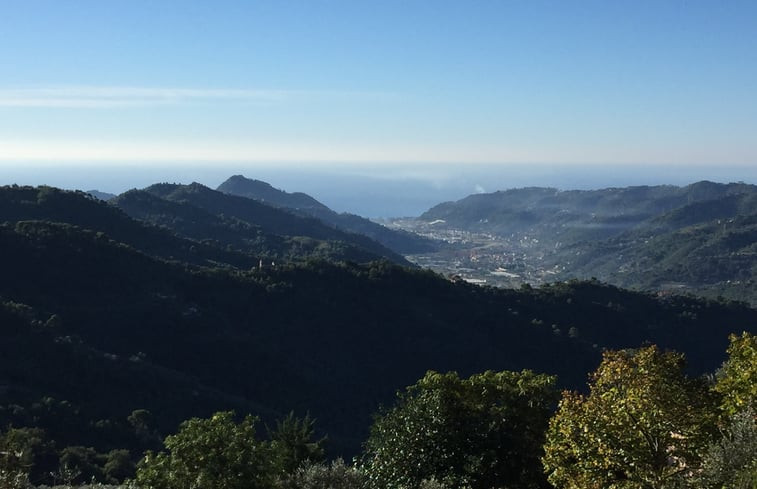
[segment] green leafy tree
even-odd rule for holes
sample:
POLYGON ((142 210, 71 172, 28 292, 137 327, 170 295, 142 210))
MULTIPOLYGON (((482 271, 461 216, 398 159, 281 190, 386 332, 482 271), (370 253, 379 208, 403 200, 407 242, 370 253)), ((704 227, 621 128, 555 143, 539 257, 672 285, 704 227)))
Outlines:
POLYGON ((578 489, 658 489, 685 486, 701 464, 701 454, 716 430, 716 416, 717 396, 713 395, 704 380, 689 378, 684 374, 684 355, 671 352, 660 352, 654 345, 637 351, 627 350, 606 352, 600 365, 590 378, 590 393, 585 395, 574 392, 565 392, 555 415, 549 423, 543 463, 550 482, 557 488, 578 489))
POLYGON ((116 483, 122 482, 128 478, 133 477, 135 470, 135 464, 131 457, 129 450, 123 449, 116 449, 110 451, 107 455, 106 461, 103 468, 104 473, 109 482, 116 483))
POLYGON ((0 479, 4 480, 0 487, 19 487, 31 480, 36 483, 44 479, 46 469, 53 468, 57 458, 54 448, 54 443, 48 440, 45 433, 41 428, 10 428, 4 433, 0 433, 0 479))
POLYGON ((158 453, 148 451, 137 467, 136 482, 139 487, 147 489, 267 489, 273 484, 270 449, 265 443, 256 439, 255 423, 258 419, 248 415, 239 423, 235 422, 233 412, 218 412, 208 419, 193 418, 182 423, 177 434, 166 437, 164 443, 166 451, 158 453))
POLYGON ((30 486, 29 481, 29 473, 32 467, 30 463, 24 461, 25 456, 25 452, 8 438, 8 434, 4 434, 0 433, 0 487, 11 489, 22 489, 30 486))
POLYGON ((444 374, 430 372, 400 395, 396 405, 376 418, 362 458, 362 467, 374 488, 419 488, 424 481, 434 480, 449 487, 494 488, 538 488, 546 485, 539 462, 545 431, 552 407, 557 398, 554 377, 529 372, 487 372, 462 379, 454 372, 444 374))
POLYGON ((750 408, 733 416, 730 420, 728 427, 717 441, 711 444, 704 457, 703 468, 700 478, 702 487, 732 489, 757 489, 757 423, 754 413, 750 408))
POLYGON ((151 448, 154 448, 160 446, 161 438, 157 431, 152 428, 153 418, 152 413, 148 410, 142 409, 138 409, 133 411, 127 418, 127 422, 131 425, 137 438, 145 445, 151 448))
POLYGON ((306 462, 316 464, 324 461, 324 446, 325 438, 315 439, 315 420, 308 415, 301 419, 294 416, 294 411, 284 418, 276 421, 275 429, 269 431, 272 454, 277 470, 282 473, 290 473, 306 462))
POLYGON ((62 474, 76 474, 72 481, 67 482, 79 481, 77 482, 86 482, 92 480, 104 480, 103 470, 101 464, 103 457, 98 454, 95 449, 90 447, 78 446, 68 446, 61 451, 59 473, 62 474))
POLYGON ((741 336, 731 335, 728 351, 728 358, 716 375, 717 381, 714 388, 722 397, 720 408, 725 417, 722 422, 725 426, 721 437, 711 444, 704 459, 702 478, 702 485, 707 487, 733 489, 757 489, 757 391, 757 336, 744 332, 741 336))
POLYGON ((718 373, 715 390, 723 395, 722 408, 726 414, 732 416, 746 409, 757 411, 757 336, 745 332, 740 336, 730 335, 730 345, 728 349, 728 359, 718 373))

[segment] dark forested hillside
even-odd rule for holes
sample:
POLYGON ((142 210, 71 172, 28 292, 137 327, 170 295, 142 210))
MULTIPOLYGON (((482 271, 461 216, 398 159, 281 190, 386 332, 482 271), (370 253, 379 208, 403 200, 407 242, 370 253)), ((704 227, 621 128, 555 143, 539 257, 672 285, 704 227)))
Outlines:
POLYGON ((117 208, 82 192, 70 192, 51 187, 7 187, 0 187, 0 222, 14 222, 32 220, 59 222, 73 225, 107 234, 109 238, 128 245, 149 255, 196 265, 215 266, 230 266, 246 268, 256 265, 259 261, 256 257, 235 252, 198 242, 182 239, 170 231, 141 223, 131 218, 117 208))
POLYGON ((269 257, 289 259, 312 257, 335 259, 346 259, 360 262, 384 258, 403 264, 409 264, 403 257, 366 236, 342 231, 329 226, 314 218, 298 216, 281 209, 262 204, 251 199, 225 194, 195 183, 190 185, 160 184, 153 185, 141 191, 130 191, 114 199, 113 203, 135 218, 173 229, 183 235, 194 239, 215 241, 222 245, 269 257))
POLYGON ((597 363, 603 347, 636 347, 647 341, 688 353, 693 372, 711 371, 721 363, 729 331, 754 330, 757 312, 740 305, 684 298, 661 298, 589 282, 562 283, 538 289, 502 290, 451 282, 431 273, 380 262, 363 266, 320 261, 244 272, 232 269, 192 268, 141 252, 95 229, 50 222, 22 221, 0 225, 0 290, 3 336, 12 339, 13 351, 0 357, 1 424, 37 423, 49 430, 61 445, 82 444, 108 450, 112 432, 135 448, 146 446, 124 420, 133 410, 146 409, 153 413, 152 429, 166 434, 185 418, 231 408, 270 417, 275 413, 310 411, 329 434, 333 453, 353 454, 365 436, 373 412, 399 388, 412 383, 429 369, 458 371, 464 375, 489 369, 530 369, 559 375, 561 386, 579 387, 597 363), (40 416, 36 411, 55 408, 69 412, 71 431, 60 427, 59 415, 40 416))
POLYGON ((235 175, 228 179, 219 186, 217 190, 229 194, 250 198, 273 206, 287 209, 299 215, 314 217, 339 229, 367 236, 400 254, 408 254, 433 251, 436 247, 433 241, 408 232, 388 228, 363 217, 348 213, 337 213, 307 194, 298 192, 290 193, 276 189, 266 182, 246 178, 241 175, 235 175))

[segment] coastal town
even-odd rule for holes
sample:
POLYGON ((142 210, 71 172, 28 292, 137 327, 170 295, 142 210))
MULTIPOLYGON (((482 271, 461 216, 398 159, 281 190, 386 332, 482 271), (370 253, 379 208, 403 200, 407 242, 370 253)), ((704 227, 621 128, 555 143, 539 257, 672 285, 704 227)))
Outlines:
POLYGON ((519 287, 524 284, 536 286, 554 280, 565 269, 559 265, 545 264, 546 251, 537 238, 526 235, 512 235, 508 237, 489 233, 478 233, 447 227, 443 219, 429 222, 418 219, 406 218, 398 218, 381 222, 386 226, 415 233, 441 243, 438 251, 428 253, 408 255, 407 259, 418 266, 432 270, 454 280, 462 280, 473 284, 503 287, 519 287))

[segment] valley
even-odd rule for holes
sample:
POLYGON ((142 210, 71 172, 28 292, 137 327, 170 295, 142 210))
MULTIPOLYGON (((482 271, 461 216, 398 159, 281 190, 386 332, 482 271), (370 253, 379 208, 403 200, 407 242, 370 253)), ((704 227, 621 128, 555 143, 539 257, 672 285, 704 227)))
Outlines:
POLYGON ((720 296, 757 305, 757 247, 757 187, 744 184, 722 184, 700 182, 687 186, 632 187, 591 191, 561 191, 543 188, 514 189, 495 193, 474 195, 454 203, 439 204, 416 219, 385 220, 388 226, 415 232, 444 244, 435 252, 406 256, 410 261, 448 276, 457 276, 472 283, 511 287, 527 284, 537 286, 549 282, 576 279, 596 279, 619 286, 663 294, 690 293, 714 298, 720 296))

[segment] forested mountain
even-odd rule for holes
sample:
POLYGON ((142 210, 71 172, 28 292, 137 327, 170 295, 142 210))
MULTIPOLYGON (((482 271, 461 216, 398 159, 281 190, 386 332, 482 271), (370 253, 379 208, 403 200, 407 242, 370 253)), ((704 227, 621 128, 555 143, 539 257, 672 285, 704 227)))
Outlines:
POLYGON ((721 363, 729 332, 754 331, 757 312, 740 305, 686 298, 659 298, 590 282, 563 283, 537 289, 503 290, 452 282, 427 271, 413 270, 382 262, 363 266, 320 261, 251 271, 187 267, 127 246, 95 227, 99 221, 89 221, 89 229, 69 224, 22 220, 0 225, 0 290, 3 337, 12 348, 0 358, 0 424, 19 426, 38 425, 49 431, 59 445, 88 445, 104 451, 117 444, 138 450, 156 439, 144 433, 169 433, 185 418, 231 408, 272 418, 273 413, 310 412, 329 435, 333 453, 353 454, 363 440, 373 412, 399 388, 414 382, 429 369, 458 371, 464 375, 489 369, 530 369, 559 375, 561 386, 579 387, 598 362, 602 348, 634 347, 649 341, 687 353, 694 372, 711 371, 721 363), (125 419, 137 409, 146 409, 154 414, 148 431, 139 435, 125 419))
POLYGON ((289 193, 275 188, 268 183, 258 180, 246 178, 242 175, 234 175, 218 186, 217 190, 224 193, 246 197, 263 202, 269 205, 297 210, 301 210, 305 212, 315 212, 320 211, 327 212, 331 210, 326 206, 307 194, 300 192, 289 193))
POLYGON ((99 199, 104 201, 108 201, 116 197, 116 195, 114 194, 109 193, 96 190, 87 190, 86 193, 91 195, 99 199))
POLYGON ((739 183, 721 184, 703 181, 685 187, 665 186, 654 186, 562 191, 550 188, 523 188, 469 196, 459 201, 444 203, 432 208, 419 217, 425 221, 444 220, 447 225, 462 229, 507 234, 516 232, 525 233, 550 242, 571 243, 584 240, 607 238, 642 225, 647 225, 656 218, 675 213, 664 221, 669 226, 689 224, 717 215, 731 217, 736 213, 757 213, 757 186, 739 183))
MULTIPOLYGON (((473 195, 459 201, 436 206, 421 216, 420 221, 433 228, 489 234, 499 244, 496 251, 521 256, 532 276, 543 276, 545 270, 554 279, 595 277, 620 286, 651 290, 687 291, 712 296, 720 295, 757 304, 757 187, 752 185, 700 182, 684 187, 663 186, 577 191, 561 191, 543 188, 515 189, 491 194, 473 195)), ((513 264, 479 259, 488 252, 482 247, 474 251, 480 263, 493 263, 492 269, 513 264)))
POLYGON ((314 219, 295 216, 278 209, 263 205, 248 199, 226 195, 197 184, 185 186, 179 185, 160 184, 151 186, 144 190, 131 190, 115 198, 110 202, 132 217, 154 225, 170 229, 182 236, 223 249, 229 249, 266 259, 267 264, 270 260, 300 260, 311 257, 362 262, 385 258, 404 264, 408 263, 402 257, 366 237, 342 232, 331 228, 314 219))
POLYGON ((654 289, 684 288, 701 294, 712 295, 722 294, 735 299, 754 302, 757 295, 757 213, 749 215, 730 214, 733 216, 680 227, 671 226, 667 215, 655 220, 652 225, 605 240, 596 243, 586 242, 568 246, 558 254, 547 258, 547 262, 563 262, 569 272, 577 276, 596 276, 621 286, 654 289), (670 231, 663 230, 670 226, 670 231))
POLYGON ((224 182, 216 189, 225 193, 250 198, 273 206, 287 209, 299 215, 314 217, 339 229, 368 236, 400 254, 408 254, 426 252, 434 250, 436 246, 433 241, 405 231, 390 229, 357 215, 348 213, 337 213, 307 194, 298 192, 290 193, 276 189, 266 182, 246 178, 241 175, 234 175, 224 182))
POLYGON ((65 223, 104 233, 110 238, 147 254, 167 260, 175 260, 194 265, 213 266, 228 266, 248 268, 259 263, 256 257, 177 237, 173 232, 136 221, 117 208, 82 192, 70 192, 51 187, 29 187, 7 186, 0 188, 0 222, 37 221, 47 221, 65 223))

